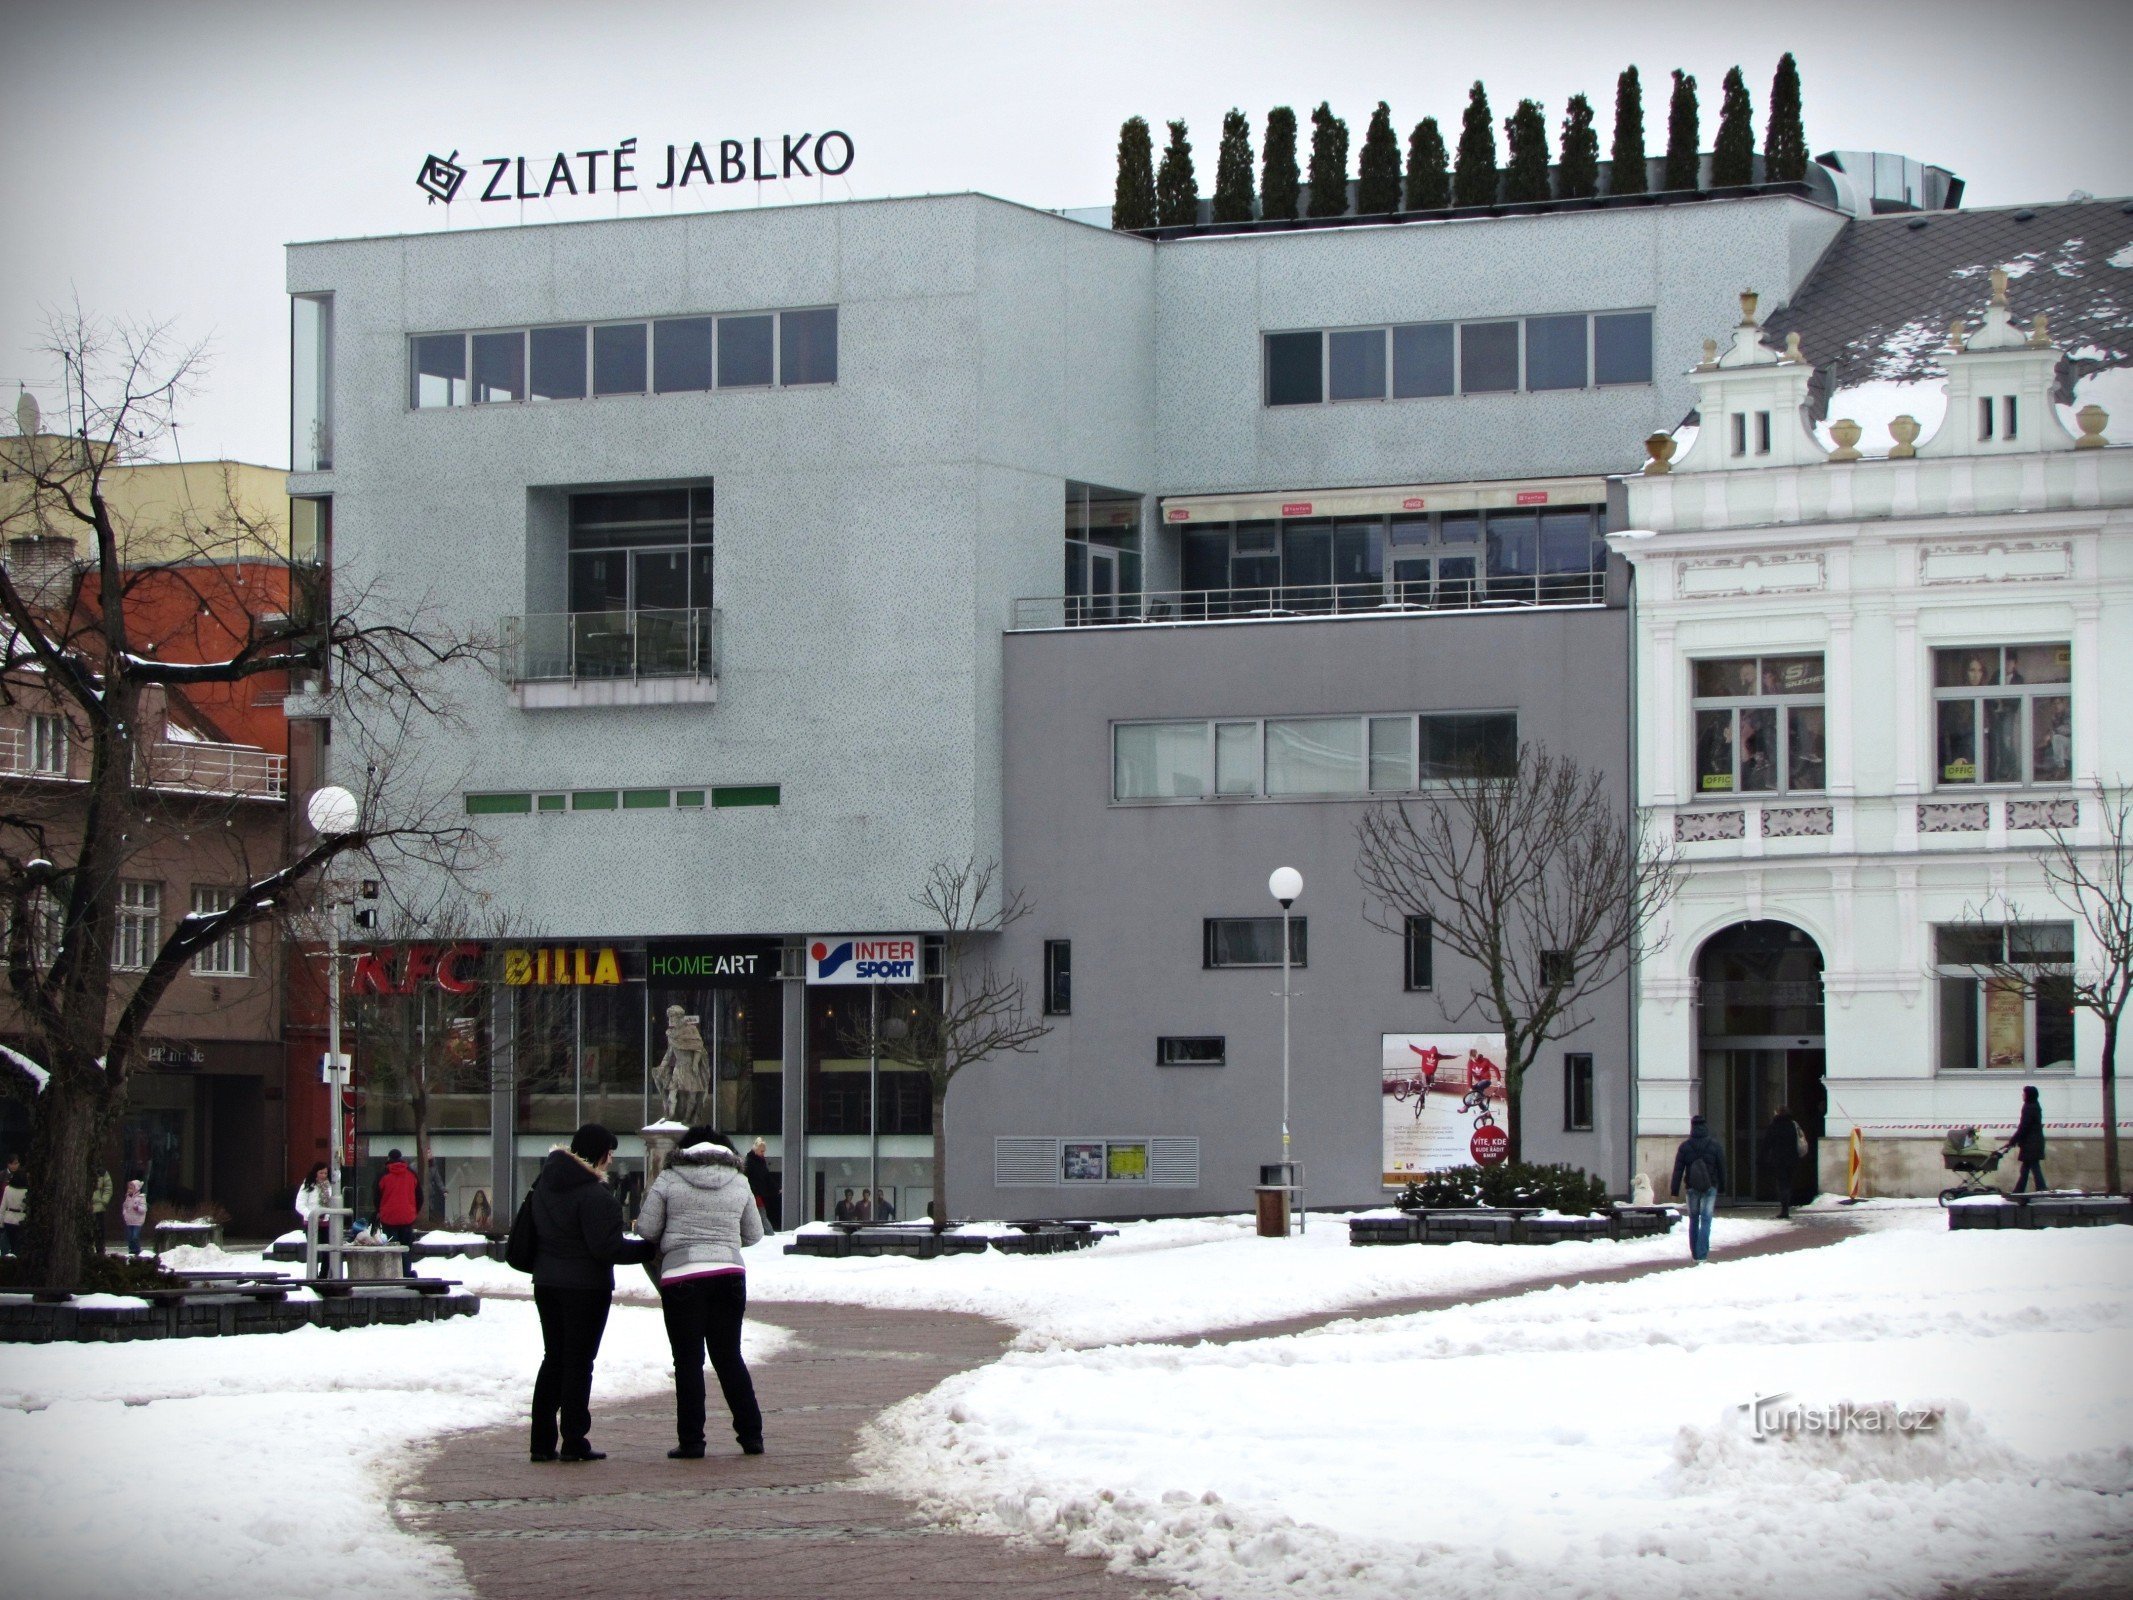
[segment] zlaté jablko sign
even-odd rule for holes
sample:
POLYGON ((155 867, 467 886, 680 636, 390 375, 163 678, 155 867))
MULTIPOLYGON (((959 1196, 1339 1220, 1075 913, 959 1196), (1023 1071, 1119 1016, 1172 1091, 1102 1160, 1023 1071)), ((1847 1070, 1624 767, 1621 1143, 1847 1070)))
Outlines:
MULTIPOLYGON (((844 175, 853 164, 856 149, 850 134, 834 129, 818 134, 783 135, 771 141, 761 137, 666 144, 663 159, 654 157, 643 167, 645 179, 659 171, 659 182, 639 182, 639 141, 633 137, 610 147, 536 155, 485 156, 474 159, 483 172, 473 197, 482 204, 595 194, 684 190, 693 183, 706 186, 844 175)), ((426 155, 415 180, 430 202, 450 204, 459 197, 472 172, 455 147, 448 156, 426 155)))

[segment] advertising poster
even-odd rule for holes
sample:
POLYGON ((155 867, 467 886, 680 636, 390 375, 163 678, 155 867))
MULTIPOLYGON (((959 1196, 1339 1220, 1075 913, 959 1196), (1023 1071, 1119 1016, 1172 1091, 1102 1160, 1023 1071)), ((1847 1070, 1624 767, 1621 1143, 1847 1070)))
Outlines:
POLYGON ((1506 1126, 1502 1034, 1387 1034, 1382 1037, 1383 1186, 1394 1190, 1425 1173, 1475 1164, 1474 1135, 1478 1126, 1506 1126))

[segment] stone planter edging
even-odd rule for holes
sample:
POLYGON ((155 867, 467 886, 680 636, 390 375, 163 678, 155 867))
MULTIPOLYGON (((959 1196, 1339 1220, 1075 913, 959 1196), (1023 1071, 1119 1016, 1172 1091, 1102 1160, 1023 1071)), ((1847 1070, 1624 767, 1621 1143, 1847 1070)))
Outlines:
POLYGON ((1349 1221, 1351 1246, 1472 1242, 1505 1245, 1542 1245, 1583 1240, 1620 1240, 1660 1236, 1670 1231, 1679 1215, 1672 1207, 1615 1206, 1608 1213, 1584 1217, 1548 1218, 1508 1209, 1480 1208, 1427 1208, 1394 1216, 1357 1217, 1349 1221))

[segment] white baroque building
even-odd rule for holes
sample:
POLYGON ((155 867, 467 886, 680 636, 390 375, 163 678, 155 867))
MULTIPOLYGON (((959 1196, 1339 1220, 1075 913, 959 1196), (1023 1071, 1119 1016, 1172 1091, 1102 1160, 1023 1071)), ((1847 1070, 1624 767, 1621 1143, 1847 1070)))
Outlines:
POLYGON ((2101 1181, 2100 1029, 2090 1017, 2009 993, 1978 970, 1992 943, 2041 962, 2083 958, 2078 926, 2046 893, 2037 855, 2055 833, 2096 844, 2100 794, 2122 790, 2133 766, 2133 450, 2105 446, 2103 410, 2084 407, 2070 432, 2053 400, 2061 356, 2041 315, 2021 326, 1997 269, 1981 321, 1957 319, 1944 347, 1946 414, 1930 437, 1899 415, 1879 459, 1861 455, 1858 428, 1839 417, 1831 450, 1816 440, 1798 335, 1773 349, 1744 294, 1742 323, 1692 371, 1700 422, 1679 462, 1659 435, 1645 472, 1624 481, 1627 515, 1609 541, 1634 565, 1635 767, 1640 808, 1679 845, 1687 865, 1664 947, 1641 968, 1636 1017, 1637 1163, 1663 1187, 1692 1113, 1706 1113, 1728 1149, 1736 1194, 1775 1197, 1753 1146, 1778 1105, 1787 1105, 1819 1146, 1799 1185, 1842 1191, 1849 1133, 1862 1133, 1864 1194, 1929 1195, 1945 1185, 1938 1149, 1947 1129, 1972 1123, 2004 1140, 2029 1082, 2039 1085, 2047 1118, 2049 1180, 2062 1187, 2101 1181))

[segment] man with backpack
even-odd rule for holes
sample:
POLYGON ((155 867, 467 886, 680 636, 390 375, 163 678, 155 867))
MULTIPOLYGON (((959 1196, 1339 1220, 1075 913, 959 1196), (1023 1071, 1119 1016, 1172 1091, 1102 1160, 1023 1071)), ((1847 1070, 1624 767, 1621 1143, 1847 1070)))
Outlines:
POLYGON ((1723 1186, 1725 1169, 1724 1152, 1718 1140, 1709 1131, 1705 1116, 1692 1116, 1690 1136, 1678 1147, 1670 1188, 1674 1198, 1683 1198, 1684 1179, 1687 1185, 1686 1205, 1692 1263, 1702 1265, 1709 1255, 1711 1231, 1719 1189, 1723 1186))
POLYGON ((410 1248, 414 1242, 414 1226, 419 1214, 419 1184, 413 1171, 403 1160, 401 1151, 396 1148, 388 1152, 387 1165, 375 1181, 373 1217, 378 1227, 390 1241, 410 1248))

